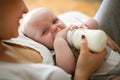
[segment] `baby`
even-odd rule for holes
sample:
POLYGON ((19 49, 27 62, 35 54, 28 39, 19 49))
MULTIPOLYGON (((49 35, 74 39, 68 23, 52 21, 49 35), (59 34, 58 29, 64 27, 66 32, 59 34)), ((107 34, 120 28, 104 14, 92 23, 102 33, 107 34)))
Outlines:
MULTIPOLYGON (((83 23, 86 25, 81 24, 77 26, 75 25, 71 27, 67 27, 55 14, 48 9, 46 8, 40 8, 36 9, 28 13, 24 18, 21 24, 21 29, 20 29, 23 33, 26 36, 34 40, 39 43, 43 44, 44 45, 48 48, 52 50, 54 49, 55 51, 56 65, 62 68, 67 72, 71 74, 73 74, 75 69, 76 61, 74 54, 73 54, 71 49, 70 48, 69 44, 68 44, 66 36, 68 31, 71 30, 71 31, 75 29, 82 28, 86 28, 86 26, 89 28, 97 29, 97 27, 98 27, 96 23, 98 23, 93 19, 88 19, 83 23)), ((108 41, 113 45, 114 45, 114 44, 112 44, 114 42, 108 41)), ((93 52, 96 53, 100 53, 98 52, 93 52)), ((116 47, 116 43, 115 45, 115 49, 116 47)), ((117 49, 119 49, 118 47, 117 45, 117 49)))

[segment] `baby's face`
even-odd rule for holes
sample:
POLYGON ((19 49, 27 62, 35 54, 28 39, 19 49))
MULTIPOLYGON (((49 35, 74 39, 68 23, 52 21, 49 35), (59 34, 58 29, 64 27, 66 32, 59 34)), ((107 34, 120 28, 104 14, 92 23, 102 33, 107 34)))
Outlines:
POLYGON ((40 34, 36 39, 36 41, 41 43, 50 49, 53 49, 53 45, 55 37, 57 32, 65 28, 66 26, 59 18, 50 11, 45 11, 47 12, 44 12, 43 16, 42 14, 40 18, 38 18, 38 20, 39 22, 35 23, 39 25, 37 26, 41 26, 37 29, 38 33, 36 34, 40 34))

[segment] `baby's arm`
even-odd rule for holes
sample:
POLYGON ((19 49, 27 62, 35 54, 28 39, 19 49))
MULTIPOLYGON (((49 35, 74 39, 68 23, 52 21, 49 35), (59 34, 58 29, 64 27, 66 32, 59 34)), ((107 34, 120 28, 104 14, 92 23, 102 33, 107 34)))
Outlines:
POLYGON ((57 33, 54 43, 54 47, 56 56, 56 65, 62 68, 67 72, 71 74, 74 73, 76 63, 75 65, 75 59, 73 54, 69 47, 68 43, 66 41, 66 34, 68 30, 69 29, 63 29, 65 30, 61 30, 61 31, 57 33))

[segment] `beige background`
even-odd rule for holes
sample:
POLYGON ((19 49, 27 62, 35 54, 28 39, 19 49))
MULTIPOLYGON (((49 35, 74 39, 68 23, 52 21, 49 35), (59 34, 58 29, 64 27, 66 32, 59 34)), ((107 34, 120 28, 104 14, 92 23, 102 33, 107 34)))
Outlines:
POLYGON ((91 17, 93 17, 96 13, 101 3, 100 1, 95 1, 89 2, 91 1, 77 0, 24 0, 27 5, 27 6, 29 9, 30 10, 34 9, 35 8, 42 7, 46 7, 50 9, 56 14, 58 15, 59 14, 70 11, 80 11, 85 14, 91 17))

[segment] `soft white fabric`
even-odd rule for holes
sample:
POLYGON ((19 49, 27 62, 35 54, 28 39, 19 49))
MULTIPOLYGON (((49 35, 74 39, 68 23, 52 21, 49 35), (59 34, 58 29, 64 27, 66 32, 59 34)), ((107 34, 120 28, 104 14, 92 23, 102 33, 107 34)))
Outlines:
POLYGON ((68 74, 63 70, 57 67, 51 65, 39 64, 13 64, 2 62, 0 62, 0 80, 71 80, 71 75, 68 74))
POLYGON ((82 20, 88 18, 88 16, 78 11, 72 11, 74 12, 70 12, 64 13, 58 16, 65 24, 73 24, 77 22, 80 22, 80 24, 82 20))

